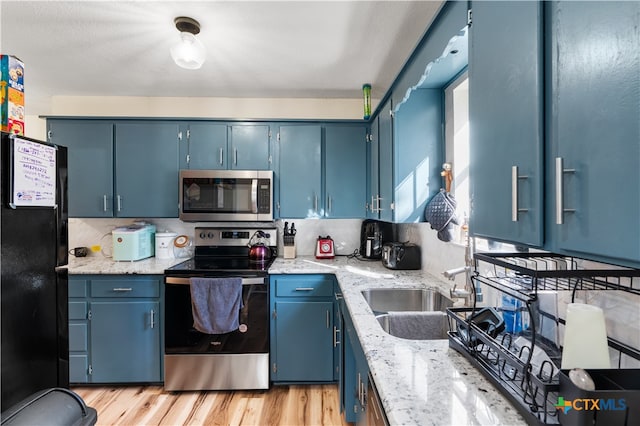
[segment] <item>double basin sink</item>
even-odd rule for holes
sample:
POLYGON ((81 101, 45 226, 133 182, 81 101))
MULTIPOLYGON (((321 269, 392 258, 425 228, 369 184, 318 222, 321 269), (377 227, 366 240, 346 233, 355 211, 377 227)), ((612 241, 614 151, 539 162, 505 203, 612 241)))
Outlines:
POLYGON ((414 340, 424 340, 447 339, 448 322, 445 310, 453 305, 452 301, 437 290, 432 288, 417 289, 413 288, 376 288, 362 291, 363 296, 375 315, 378 322, 384 331, 393 336, 414 340))

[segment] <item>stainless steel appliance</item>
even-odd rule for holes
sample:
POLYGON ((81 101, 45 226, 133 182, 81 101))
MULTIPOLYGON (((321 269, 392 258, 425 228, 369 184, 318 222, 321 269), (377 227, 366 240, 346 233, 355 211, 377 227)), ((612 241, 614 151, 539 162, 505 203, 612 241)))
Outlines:
POLYGON ((382 254, 382 263, 386 268, 400 270, 415 270, 421 268, 421 253, 420 246, 411 243, 393 242, 384 244, 382 254))
POLYGON ((165 270, 165 354, 164 361, 166 390, 218 390, 241 389, 269 389, 269 290, 268 269, 277 254, 277 228, 230 228, 196 227, 194 241, 195 249, 193 258, 165 270), (223 334, 204 334, 194 328, 190 288, 190 277, 242 277, 242 307, 238 313, 240 326, 237 330, 223 334), (257 231, 264 234, 263 240, 273 256, 260 262, 250 258, 250 241, 257 231))
POLYGON ((38 391, 53 387, 69 387, 68 285, 66 269, 55 269, 68 263, 67 175, 67 148, 1 132, 0 146, 1 198, 0 216, 1 222, 1 345, 1 381, 2 397, 1 412, 38 391))
POLYGON ((273 171, 227 170, 181 170, 179 174, 179 195, 180 205, 179 218, 184 221, 273 221, 273 171))
POLYGON ((394 241, 394 227, 391 223, 369 219, 362 221, 361 230, 361 241, 359 253, 363 259, 382 259, 382 248, 384 243, 394 241))

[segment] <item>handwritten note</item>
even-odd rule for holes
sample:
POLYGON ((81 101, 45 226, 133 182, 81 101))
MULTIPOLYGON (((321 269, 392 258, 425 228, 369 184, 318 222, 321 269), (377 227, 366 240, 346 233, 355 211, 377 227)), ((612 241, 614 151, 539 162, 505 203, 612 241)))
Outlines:
POLYGON ((13 158, 13 206, 39 206, 54 207, 56 203, 56 147, 42 144, 14 137, 13 158))

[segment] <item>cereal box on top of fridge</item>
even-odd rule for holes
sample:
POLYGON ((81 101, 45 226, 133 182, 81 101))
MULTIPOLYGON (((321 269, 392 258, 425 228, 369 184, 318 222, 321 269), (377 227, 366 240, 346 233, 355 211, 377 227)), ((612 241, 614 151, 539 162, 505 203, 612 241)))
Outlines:
POLYGON ((0 55, 0 130, 7 132, 24 135, 24 64, 21 60, 14 56, 8 55, 0 55))

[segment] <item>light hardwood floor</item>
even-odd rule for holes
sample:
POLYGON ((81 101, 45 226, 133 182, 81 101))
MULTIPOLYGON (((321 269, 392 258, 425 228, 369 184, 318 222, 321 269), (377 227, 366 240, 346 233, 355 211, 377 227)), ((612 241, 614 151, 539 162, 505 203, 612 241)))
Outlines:
POLYGON ((342 418, 339 409, 337 385, 318 385, 274 386, 269 391, 219 391, 197 392, 167 392, 160 386, 75 387, 71 388, 82 397, 87 405, 96 409, 98 413, 97 425, 122 425, 131 426, 154 425, 288 425, 296 426, 309 425, 348 425, 342 418))

